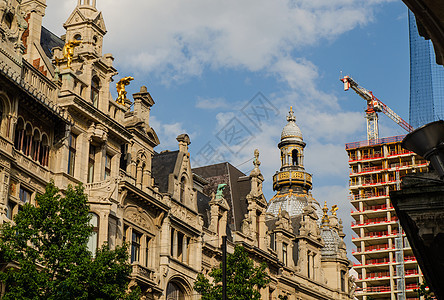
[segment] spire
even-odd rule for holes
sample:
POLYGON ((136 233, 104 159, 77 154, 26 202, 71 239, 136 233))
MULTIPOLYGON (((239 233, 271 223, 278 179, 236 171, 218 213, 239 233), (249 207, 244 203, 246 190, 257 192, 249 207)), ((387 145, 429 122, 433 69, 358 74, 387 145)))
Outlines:
POLYGON ((287 121, 290 122, 295 122, 296 120, 296 116, 295 118, 294 113, 291 105, 290 108, 289 115, 287 117, 287 121))

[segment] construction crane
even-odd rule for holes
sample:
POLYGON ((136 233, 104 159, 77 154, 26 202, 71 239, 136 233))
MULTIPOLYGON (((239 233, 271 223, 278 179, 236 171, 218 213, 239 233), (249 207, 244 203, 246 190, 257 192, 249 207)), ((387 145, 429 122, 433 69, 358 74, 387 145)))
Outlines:
POLYGON ((374 96, 372 92, 364 88, 359 86, 358 83, 348 76, 345 76, 339 80, 344 83, 344 90, 346 91, 351 88, 360 96, 367 101, 366 115, 367 123, 367 136, 368 140, 374 140, 378 139, 379 135, 378 120, 378 112, 382 112, 390 118, 408 132, 414 131, 414 128, 404 120, 397 114, 381 101, 374 96))

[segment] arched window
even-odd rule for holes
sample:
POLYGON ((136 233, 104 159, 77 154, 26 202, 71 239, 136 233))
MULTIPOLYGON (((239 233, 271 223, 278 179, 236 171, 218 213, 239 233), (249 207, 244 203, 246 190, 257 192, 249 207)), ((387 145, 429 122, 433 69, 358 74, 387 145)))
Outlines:
POLYGON ((24 135, 24 122, 22 118, 18 118, 15 130, 14 143, 14 145, 15 149, 20 151, 22 148, 23 139, 24 135))
POLYGON ((175 282, 169 282, 167 286, 167 293, 166 300, 183 300, 185 299, 185 295, 184 291, 181 287, 180 285, 175 282))
POLYGON ((43 166, 48 166, 49 160, 49 151, 50 149, 49 144, 49 140, 46 134, 43 134, 42 137, 42 141, 40 145, 40 151, 38 159, 43 166))
POLYGON ((99 97, 100 85, 100 81, 98 77, 96 76, 94 76, 91 83, 91 99, 93 106, 97 108, 98 107, 99 97))
POLYGON ((33 130, 32 132, 32 127, 30 124, 26 124, 25 131, 24 135, 25 135, 24 139, 23 146, 22 150, 25 155, 29 156, 31 152, 32 140, 32 136, 33 130))
POLYGON ((183 203, 185 199, 185 190, 186 178, 184 177, 182 177, 180 183, 180 202, 182 202, 183 203))
POLYGON ((74 34, 74 39, 79 41, 82 40, 82 36, 80 34, 76 34, 75 36, 74 34))
POLYGON ((41 135, 39 131, 40 130, 35 129, 33 134, 31 148, 31 153, 30 153, 33 160, 37 161, 39 157, 40 151, 41 139, 41 135))
POLYGON ((93 255, 94 256, 96 252, 98 246, 98 242, 99 222, 99 218, 97 214, 93 213, 89 213, 89 214, 91 217, 89 224, 92 225, 93 229, 93 233, 92 234, 89 238, 87 246, 88 246, 88 249, 93 255))
POLYGON ((293 166, 297 166, 299 164, 298 161, 298 152, 295 148, 293 151, 292 149, 292 164, 293 166))

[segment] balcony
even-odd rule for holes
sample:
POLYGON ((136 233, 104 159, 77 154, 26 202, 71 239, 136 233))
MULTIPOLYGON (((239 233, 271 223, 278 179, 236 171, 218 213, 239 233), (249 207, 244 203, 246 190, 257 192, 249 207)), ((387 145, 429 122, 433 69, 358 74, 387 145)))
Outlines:
POLYGON ((390 220, 389 220, 386 218, 373 218, 365 220, 364 221, 364 222, 355 221, 351 222, 351 227, 363 226, 379 224, 385 223, 389 223, 397 221, 399 219, 395 216, 392 216, 390 220))
POLYGON ((45 181, 48 183, 51 177, 50 171, 45 167, 44 167, 37 161, 32 160, 29 156, 24 155, 21 151, 14 150, 13 153, 13 157, 15 160, 18 166, 39 177, 45 181))
POLYGON ((403 149, 397 151, 396 150, 390 151, 388 155, 388 157, 395 156, 406 155, 410 154, 414 154, 414 152, 403 149))
POLYGON ((365 279, 363 279, 361 274, 358 275, 358 280, 372 280, 377 279, 388 278, 390 277, 390 273, 389 271, 386 271, 382 272, 372 272, 367 274, 365 279))
POLYGON ((139 278, 143 280, 151 280, 151 282, 154 278, 154 271, 148 268, 143 266, 136 262, 135 261, 132 265, 132 272, 130 276, 139 278))
POLYGON ((390 286, 369 286, 371 287, 363 288, 357 288, 356 291, 360 293, 376 293, 387 292, 391 292, 391 290, 390 286))
POLYGON ((363 195, 354 195, 356 194, 349 195, 349 197, 350 201, 367 200, 369 200, 375 198, 389 197, 389 195, 388 194, 380 193, 382 194, 366 193, 363 195))
POLYGON ((376 166, 374 167, 363 167, 361 171, 362 172, 355 171, 357 170, 352 170, 350 173, 350 175, 356 175, 369 173, 378 172, 382 171, 387 170, 381 166, 376 166))
POLYGON ((362 213, 373 212, 384 211, 390 209, 394 209, 393 206, 388 206, 384 204, 385 205, 378 205, 368 206, 363 209, 365 210, 353 210, 352 208, 351 212, 352 214, 355 213, 362 213))

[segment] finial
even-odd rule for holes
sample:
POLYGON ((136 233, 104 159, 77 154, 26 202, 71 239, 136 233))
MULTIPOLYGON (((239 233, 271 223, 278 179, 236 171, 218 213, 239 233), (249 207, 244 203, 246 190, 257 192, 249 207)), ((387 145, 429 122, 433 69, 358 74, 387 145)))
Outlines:
POLYGON ((329 225, 328 208, 326 200, 323 208, 323 210, 322 208, 324 214, 322 218, 322 227, 328 227, 329 225))
POLYGON ((331 212, 333 216, 336 216, 336 211, 339 209, 337 205, 333 205, 331 209, 331 212))
POLYGON ((255 168, 258 168, 260 166, 261 162, 259 160, 259 151, 260 150, 256 149, 254 151, 254 155, 253 166, 254 164, 255 168))
POLYGON ((295 118, 294 113, 291 105, 290 108, 289 115, 287 117, 287 121, 290 122, 292 121, 293 122, 297 121, 296 120, 296 116, 295 118))

